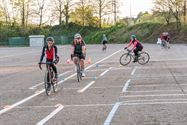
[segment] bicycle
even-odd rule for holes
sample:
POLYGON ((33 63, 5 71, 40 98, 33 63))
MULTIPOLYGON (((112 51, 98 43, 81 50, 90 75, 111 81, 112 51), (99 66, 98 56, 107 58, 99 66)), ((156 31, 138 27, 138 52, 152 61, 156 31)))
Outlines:
POLYGON ((169 42, 168 42, 164 40, 163 39, 161 46, 163 47, 161 48, 170 49, 170 47, 169 42))
POLYGON ((51 66, 51 64, 54 64, 56 62, 47 62, 45 63, 39 63, 42 64, 47 64, 47 68, 45 72, 44 83, 46 94, 48 97, 51 93, 51 86, 53 89, 54 94, 56 91, 57 93, 57 88, 58 82, 56 81, 59 81, 55 78, 55 74, 51 66))
POLYGON ((77 59, 76 69, 77 73, 77 80, 79 83, 81 79, 82 81, 82 74, 81 70, 80 61, 79 55, 76 55, 75 53, 74 57, 77 57, 77 59))
MULTIPOLYGON (((127 49, 127 53, 124 53, 120 58, 120 64, 124 66, 129 64, 131 62, 132 58, 135 59, 135 55, 133 54, 132 54, 131 50, 127 49)), ((142 65, 144 65, 148 63, 150 58, 149 54, 146 52, 141 51, 141 52, 138 53, 138 58, 137 62, 142 65)))

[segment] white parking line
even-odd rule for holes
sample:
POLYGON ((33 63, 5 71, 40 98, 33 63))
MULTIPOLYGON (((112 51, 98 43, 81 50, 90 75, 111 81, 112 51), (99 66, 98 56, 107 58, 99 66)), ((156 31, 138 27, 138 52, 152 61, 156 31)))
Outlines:
POLYGON ((125 106, 132 106, 135 105, 133 106, 142 105, 150 105, 163 104, 187 104, 187 101, 183 101, 179 102, 181 101, 177 101, 175 102, 157 102, 143 103, 125 103, 120 105, 125 106))
POLYGON ((125 84, 125 85, 122 91, 123 93, 126 92, 127 92, 128 87, 131 81, 131 79, 129 79, 125 84))
POLYGON ((187 99, 186 98, 182 98, 180 99, 156 99, 142 100, 138 100, 124 101, 120 102, 123 103, 131 103, 144 102, 149 102, 158 101, 156 102, 161 101, 168 101, 166 102, 173 101, 187 101, 187 99))
POLYGON ((92 85, 96 82, 94 81, 92 81, 82 89, 77 91, 77 92, 82 93, 92 85))
POLYGON ((120 96, 121 97, 158 97, 161 96, 159 97, 170 96, 186 96, 187 94, 155 94, 151 95, 134 95, 120 96))
POLYGON ((103 125, 110 125, 111 122, 113 117, 115 114, 121 103, 119 102, 115 103, 115 104, 112 109, 108 116, 103 125))
MULTIPOLYGON (((45 83, 44 82, 40 82, 42 83, 39 83, 29 88, 29 89, 34 90, 32 89, 37 89, 35 88, 41 85, 45 83)), ((59 78, 60 77, 67 74, 71 72, 72 71, 68 71, 66 72, 65 72, 61 74, 59 74, 59 78)))
MULTIPOLYGON (((0 115, 18 106, 31 99, 39 95, 45 91, 44 89, 40 91, 39 91, 36 93, 28 97, 27 97, 24 99, 11 105, 7 108, 0 110, 0 115)), ((122 49, 120 50, 115 52, 112 54, 108 56, 93 64, 87 67, 86 70, 90 68, 103 61, 107 59, 120 52, 121 51, 122 51, 122 49)), ((75 76, 76 74, 76 73, 68 77, 63 80, 59 81, 58 84, 60 84, 69 79, 75 76)))
POLYGON ((18 105, 22 104, 27 101, 39 95, 45 91, 44 89, 40 91, 39 91, 36 93, 18 102, 9 106, 8 107, 1 110, 0 111, 0 115, 16 107, 16 106, 20 106, 18 105))
POLYGON ((129 91, 127 92, 134 93, 148 93, 159 92, 157 93, 164 92, 181 92, 180 88, 179 90, 156 90, 146 91, 148 90, 142 91, 129 91))
POLYGON ((133 72, 132 70, 131 75, 134 75, 137 69, 137 67, 134 67, 133 72))
POLYGON ((103 76, 113 68, 111 66, 110 68, 106 70, 102 73, 98 76, 101 77, 103 76))
POLYGON ((54 116, 60 111, 64 108, 64 106, 60 104, 56 106, 59 108, 56 109, 43 119, 39 122, 35 125, 43 125, 44 124, 50 119, 54 116))

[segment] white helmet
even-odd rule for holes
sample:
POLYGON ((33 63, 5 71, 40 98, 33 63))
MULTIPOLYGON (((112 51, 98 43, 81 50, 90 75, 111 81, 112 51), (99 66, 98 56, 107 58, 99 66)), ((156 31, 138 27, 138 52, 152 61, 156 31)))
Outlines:
POLYGON ((74 36, 75 39, 80 38, 81 38, 81 35, 78 33, 77 32, 74 36))

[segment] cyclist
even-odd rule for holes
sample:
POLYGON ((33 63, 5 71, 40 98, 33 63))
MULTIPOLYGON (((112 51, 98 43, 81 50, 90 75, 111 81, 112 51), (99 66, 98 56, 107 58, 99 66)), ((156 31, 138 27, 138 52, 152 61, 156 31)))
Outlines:
POLYGON ((84 40, 83 40, 81 35, 78 33, 77 32, 74 36, 74 40, 72 44, 71 53, 71 58, 74 62, 74 64, 77 64, 78 60, 77 58, 81 59, 80 60, 80 65, 81 69, 82 77, 85 77, 85 72, 84 70, 85 66, 84 62, 86 54, 86 49, 84 40))
MULTIPOLYGON (((57 47, 55 46, 55 42, 53 37, 49 37, 46 39, 47 45, 43 47, 42 53, 40 58, 39 67, 42 71, 42 69, 41 64, 43 60, 44 56, 46 56, 46 62, 55 62, 50 64, 50 65, 55 73, 55 77, 56 81, 58 77, 57 69, 55 65, 54 64, 54 63, 57 64, 59 60, 59 56, 57 54, 57 47), (54 59, 55 56, 55 61, 54 59)), ((48 66, 48 64, 45 65, 48 66)), ((49 85, 48 87, 50 87, 49 85)))
POLYGON ((101 42, 103 45, 102 51, 103 49, 103 51, 106 50, 107 46, 106 45, 108 41, 108 40, 105 34, 104 35, 103 33, 101 42))
POLYGON ((169 33, 167 32, 163 32, 161 36, 162 46, 162 47, 167 46, 165 47, 171 48, 169 46, 169 42, 170 38, 169 37, 169 33))
POLYGON ((132 51, 134 52, 135 56, 133 63, 134 61, 134 63, 138 61, 138 55, 139 57, 138 52, 141 51, 142 51, 143 47, 141 43, 137 40, 135 35, 133 35, 135 34, 131 35, 131 38, 130 42, 127 47, 123 48, 126 49, 132 45, 133 43, 133 46, 131 50, 132 51))

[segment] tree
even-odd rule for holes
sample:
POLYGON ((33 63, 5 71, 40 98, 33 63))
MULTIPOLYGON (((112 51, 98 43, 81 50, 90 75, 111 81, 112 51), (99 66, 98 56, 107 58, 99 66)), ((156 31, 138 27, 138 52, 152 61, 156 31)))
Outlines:
POLYGON ((162 13, 166 13, 167 12, 171 13, 174 18, 175 18, 177 26, 178 29, 181 24, 181 15, 182 15, 181 13, 183 12, 183 8, 184 0, 154 0, 155 9, 156 8, 161 8, 160 12, 162 13))
MULTIPOLYGON (((29 2, 32 0, 12 0, 10 1, 13 8, 12 10, 13 12, 13 18, 15 22, 15 18, 14 15, 15 17, 14 13, 15 14, 14 10, 18 10, 19 12, 21 22, 21 26, 23 26, 24 27, 27 22, 28 17, 29 15, 28 16, 29 12, 28 14, 29 10, 29 2)), ((17 17, 17 14, 16 15, 17 17)))
POLYGON ((0 8, 1 12, 1 15, 4 16, 6 23, 9 23, 10 21, 10 14, 8 10, 8 6, 6 1, 5 0, 1 0, 0 4, 1 2, 0 6, 1 10, 0 8))
POLYGON ((85 6, 84 9, 84 18, 83 20, 82 13, 83 15, 82 8, 80 7, 76 7, 74 11, 72 13, 71 11, 70 17, 71 21, 77 24, 84 26, 98 26, 99 19, 98 21, 98 19, 95 15, 94 17, 94 12, 93 7, 89 6, 85 6))
POLYGON ((99 27, 103 26, 102 25, 102 20, 103 16, 107 15, 108 14, 110 13, 108 12, 112 12, 108 10, 112 9, 110 5, 111 5, 111 0, 96 0, 92 2, 95 2, 93 3, 96 13, 97 15, 98 13, 99 21, 99 27))

